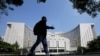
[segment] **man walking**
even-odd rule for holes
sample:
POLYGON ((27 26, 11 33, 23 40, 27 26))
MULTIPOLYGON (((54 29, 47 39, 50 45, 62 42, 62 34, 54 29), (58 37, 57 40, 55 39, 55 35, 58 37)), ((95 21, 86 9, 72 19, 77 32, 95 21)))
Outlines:
POLYGON ((37 35, 37 39, 35 43, 30 50, 30 54, 29 52, 28 56, 32 56, 32 53, 36 53, 34 52, 36 48, 40 43, 41 42, 42 42, 44 50, 46 54, 46 56, 49 56, 49 54, 47 42, 46 36, 47 34, 47 29, 54 29, 54 27, 52 26, 47 26, 46 24, 47 20, 45 16, 43 16, 41 20, 36 24, 33 30, 35 36, 36 35, 37 35))

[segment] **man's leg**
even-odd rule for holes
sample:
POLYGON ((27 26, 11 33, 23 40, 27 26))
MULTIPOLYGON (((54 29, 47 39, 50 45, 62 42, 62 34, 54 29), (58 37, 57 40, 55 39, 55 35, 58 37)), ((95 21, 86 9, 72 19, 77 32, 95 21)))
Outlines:
POLYGON ((31 54, 32 53, 34 52, 36 48, 42 40, 42 38, 40 34, 39 36, 38 34, 37 39, 35 43, 30 50, 31 54))
POLYGON ((48 47, 47 42, 47 40, 45 36, 42 41, 42 43, 44 48, 44 52, 45 50, 46 55, 49 55, 48 47))

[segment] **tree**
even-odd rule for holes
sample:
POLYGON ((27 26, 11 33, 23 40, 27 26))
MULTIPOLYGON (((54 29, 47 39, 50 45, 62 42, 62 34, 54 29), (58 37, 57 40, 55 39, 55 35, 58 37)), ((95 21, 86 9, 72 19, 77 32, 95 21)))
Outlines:
POLYGON ((13 10, 15 9, 13 8, 9 5, 13 5, 17 7, 22 5, 23 4, 23 0, 0 0, 0 14, 3 14, 8 15, 8 10, 7 12, 8 9, 13 10))
POLYGON ((45 3, 47 1, 45 0, 37 0, 38 3, 42 2, 45 3))
POLYGON ((85 54, 87 50, 87 48, 85 47, 78 46, 76 53, 79 54, 85 54))
POLYGON ((70 0, 73 4, 73 8, 79 10, 77 11, 81 14, 85 12, 91 16, 93 17, 97 17, 95 16, 99 13, 97 12, 100 12, 100 0, 96 1, 98 0, 70 0))
POLYGON ((8 43, 1 41, 0 42, 0 53, 3 52, 13 52, 14 50, 12 45, 8 43))
POLYGON ((98 36, 97 39, 95 39, 89 42, 88 45, 88 49, 92 51, 99 51, 100 49, 100 36, 98 36))
MULTIPOLYGON (((93 17, 93 18, 97 16, 97 15, 100 11, 100 0, 70 0, 68 1, 72 2, 74 10, 75 9, 77 9, 80 14, 85 13, 86 13, 93 17)), ((17 7, 22 5, 24 1, 25 0, 0 0, 0 14, 3 14, 8 15, 8 13, 7 9, 13 10, 15 9, 11 7, 8 5, 12 5, 17 6, 17 7)), ((43 2, 44 3, 47 1, 45 0, 37 0, 37 3, 43 2)))
POLYGON ((2 37, 0 35, 0 41, 3 41, 2 37))
MULTIPOLYGON (((11 6, 8 5, 13 5, 17 7, 19 6, 23 6, 21 5, 25 2, 22 0, 0 0, 0 15, 4 14, 8 16, 8 10, 13 10, 15 9, 11 6)), ((44 3, 47 1, 45 0, 37 0, 37 3, 43 2, 44 3)))
POLYGON ((17 42, 17 41, 13 44, 5 43, 7 42, 0 41, 0 53, 6 52, 7 53, 18 53, 19 51, 19 46, 17 42))
POLYGON ((28 52, 27 48, 21 48, 19 50, 18 48, 18 52, 21 54, 24 54, 28 52))
POLYGON ((17 40, 13 45, 15 51, 17 51, 19 48, 19 44, 18 46, 17 40))

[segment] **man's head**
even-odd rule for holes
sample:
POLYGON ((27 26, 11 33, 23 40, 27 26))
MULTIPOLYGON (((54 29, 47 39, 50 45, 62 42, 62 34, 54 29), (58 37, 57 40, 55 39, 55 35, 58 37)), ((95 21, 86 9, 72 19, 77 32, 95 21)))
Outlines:
POLYGON ((43 16, 42 19, 42 21, 46 22, 47 20, 45 16, 43 16))

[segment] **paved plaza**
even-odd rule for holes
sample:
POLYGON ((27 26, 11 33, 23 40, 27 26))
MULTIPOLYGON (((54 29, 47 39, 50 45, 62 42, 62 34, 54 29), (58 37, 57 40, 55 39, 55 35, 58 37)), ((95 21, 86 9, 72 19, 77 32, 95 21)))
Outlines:
MULTIPOLYGON (((100 54, 86 54, 82 55, 70 54, 62 54, 56 55, 57 54, 53 55, 49 55, 52 56, 100 56, 100 54)), ((2 55, 0 53, 0 56, 26 56, 28 55, 10 55, 12 54, 6 55, 2 54, 2 55)), ((34 55, 37 56, 46 56, 44 55, 34 55)))

